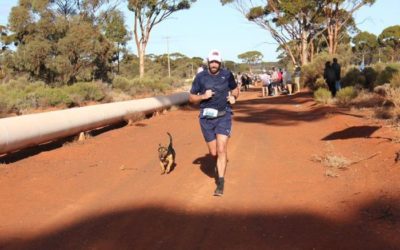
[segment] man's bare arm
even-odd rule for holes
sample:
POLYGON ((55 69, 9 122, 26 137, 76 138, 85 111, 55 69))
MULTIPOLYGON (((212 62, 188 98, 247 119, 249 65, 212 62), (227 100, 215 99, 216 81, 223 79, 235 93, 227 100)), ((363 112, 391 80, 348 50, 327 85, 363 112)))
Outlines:
POLYGON ((202 101, 202 100, 206 100, 210 98, 214 95, 214 92, 211 90, 206 90, 206 92, 204 94, 200 95, 190 94, 189 98, 189 102, 194 103, 198 103, 202 101))

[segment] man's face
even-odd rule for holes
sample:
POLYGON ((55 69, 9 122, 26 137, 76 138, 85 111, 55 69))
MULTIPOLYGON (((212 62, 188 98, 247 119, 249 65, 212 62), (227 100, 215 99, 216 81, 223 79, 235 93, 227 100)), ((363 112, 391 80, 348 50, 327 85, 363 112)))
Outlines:
POLYGON ((221 65, 221 63, 217 61, 212 61, 210 62, 209 63, 209 70, 211 74, 217 74, 219 72, 221 65))

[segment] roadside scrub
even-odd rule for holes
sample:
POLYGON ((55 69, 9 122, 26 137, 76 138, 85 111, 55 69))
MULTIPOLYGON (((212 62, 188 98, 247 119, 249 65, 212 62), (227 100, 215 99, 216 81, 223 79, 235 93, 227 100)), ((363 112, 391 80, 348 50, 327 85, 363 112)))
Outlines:
POLYGON ((124 77, 116 76, 111 84, 100 82, 78 82, 71 85, 52 86, 40 81, 31 82, 25 77, 14 79, 0 85, 0 117, 4 117, 31 113, 37 110, 44 110, 54 108, 66 108, 78 106, 83 106, 89 103, 104 103, 134 99, 136 97, 153 96, 167 93, 182 86, 176 78, 145 78, 141 79, 137 78, 129 79, 124 77))

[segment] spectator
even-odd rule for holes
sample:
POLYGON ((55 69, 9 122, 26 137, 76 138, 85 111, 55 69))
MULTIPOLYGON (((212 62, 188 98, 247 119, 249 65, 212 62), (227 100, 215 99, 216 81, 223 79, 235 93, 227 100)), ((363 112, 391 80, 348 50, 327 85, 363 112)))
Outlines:
POLYGON ((271 78, 269 74, 266 73, 268 72, 264 69, 263 68, 263 72, 260 76, 260 78, 262 82, 262 97, 268 96, 269 93, 268 89, 271 82, 271 78))
POLYGON ((296 93, 300 92, 300 83, 301 69, 297 64, 294 69, 293 77, 294 79, 294 83, 296 87, 296 93))
POLYGON ((292 81, 290 72, 289 72, 285 69, 283 70, 282 79, 283 85, 289 95, 292 95, 292 81))
POLYGON ((271 81, 270 88, 270 95, 274 96, 277 95, 278 95, 278 89, 279 79, 278 70, 274 67, 272 67, 271 81))
POLYGON ((199 66, 199 68, 197 70, 197 74, 205 70, 207 70, 207 61, 208 60, 204 59, 201 66, 199 66))
POLYGON ((341 66, 338 62, 337 58, 333 58, 332 69, 334 70, 336 79, 335 81, 335 85, 336 91, 339 91, 341 88, 341 66))
POLYGON ((247 91, 251 82, 251 78, 250 77, 247 73, 243 73, 242 77, 241 78, 242 86, 244 87, 244 91, 247 91))
POLYGON ((336 93, 336 89, 335 84, 336 78, 335 73, 331 65, 330 61, 327 61, 325 64, 324 74, 324 78, 332 95, 332 97, 335 97, 336 93))
POLYGON ((240 90, 242 85, 242 76, 241 72, 238 72, 236 75, 235 79, 238 85, 238 89, 240 90))

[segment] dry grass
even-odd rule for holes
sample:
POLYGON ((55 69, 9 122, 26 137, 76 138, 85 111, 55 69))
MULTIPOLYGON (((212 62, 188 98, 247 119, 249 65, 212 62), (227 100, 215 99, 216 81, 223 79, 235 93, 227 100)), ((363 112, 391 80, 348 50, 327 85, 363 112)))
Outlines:
MULTIPOLYGON (((382 153, 380 152, 376 152, 376 153, 360 159, 352 161, 342 156, 338 156, 331 153, 326 153, 325 155, 321 156, 317 155, 313 155, 311 159, 312 161, 320 163, 325 167, 326 167, 325 174, 326 176, 331 177, 338 177, 337 171, 341 170, 345 170, 349 168, 350 165, 356 164, 363 161, 371 159, 375 157, 380 154, 382 153)), ((331 143, 326 145, 332 147, 331 143)))
POLYGON ((343 170, 348 168, 348 167, 351 163, 351 161, 342 156, 328 154, 326 155, 320 156, 316 155, 312 157, 312 160, 316 162, 318 162, 322 164, 326 167, 330 168, 343 170))
POLYGON ((387 97, 388 101, 389 101, 394 104, 395 108, 399 108, 400 110, 400 88, 389 88, 387 91, 387 97))
POLYGON ((336 172, 338 171, 347 169, 348 167, 351 163, 351 161, 342 156, 332 155, 334 154, 328 153, 322 156, 317 155, 313 155, 311 159, 312 161, 320 163, 326 168, 325 171, 325 176, 335 178, 339 176, 340 175, 336 172))
POLYGON ((179 110, 179 106, 175 105, 171 106, 169 110, 172 111, 174 111, 179 110))
POLYGON ((143 112, 139 112, 137 113, 129 114, 125 116, 124 117, 123 119, 130 125, 131 125, 135 122, 143 120, 147 117, 146 116, 143 112))
POLYGON ((380 94, 376 93, 373 93, 365 91, 361 91, 356 98, 352 99, 352 100, 349 105, 353 107, 360 108, 371 108, 380 107, 384 104, 385 100, 385 97, 380 94))

